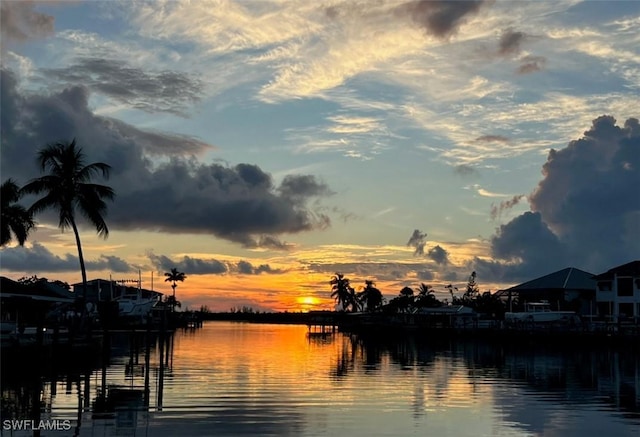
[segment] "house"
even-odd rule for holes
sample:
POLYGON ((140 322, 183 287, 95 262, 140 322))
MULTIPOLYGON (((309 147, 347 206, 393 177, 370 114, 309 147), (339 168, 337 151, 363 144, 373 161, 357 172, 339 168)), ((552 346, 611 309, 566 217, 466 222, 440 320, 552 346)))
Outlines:
MULTIPOLYGON (((148 299, 154 299, 159 300, 163 293, 158 292, 141 288, 139 280, 116 280, 94 279, 87 282, 86 296, 84 296, 86 302, 95 304, 101 301, 110 301, 123 296, 137 295, 139 292, 141 298, 148 299)), ((77 283, 72 285, 75 294, 82 297, 85 293, 83 283, 77 283)))
POLYGON ((3 322, 19 322, 25 324, 33 324, 42 319, 57 308, 72 305, 75 301, 75 295, 67 289, 55 282, 49 282, 45 278, 29 282, 19 282, 3 276, 0 280, 0 286, 1 318, 3 322))
POLYGON ((596 310, 594 305, 596 290, 596 282, 593 274, 573 267, 569 267, 509 288, 497 292, 499 297, 506 302, 508 311, 515 310, 514 305, 517 301, 519 306, 524 306, 525 302, 548 301, 554 310, 570 310, 582 315, 595 314, 596 310))
POLYGON ((636 260, 613 268, 601 274, 592 276, 596 283, 596 298, 598 311, 599 315, 615 322, 632 318, 638 321, 640 318, 640 260, 636 260))

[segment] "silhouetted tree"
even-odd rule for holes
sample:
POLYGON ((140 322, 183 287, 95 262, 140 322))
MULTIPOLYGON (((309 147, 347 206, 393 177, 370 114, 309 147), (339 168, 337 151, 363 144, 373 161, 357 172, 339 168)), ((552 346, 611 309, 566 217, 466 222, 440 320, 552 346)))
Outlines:
POLYGON ((414 290, 406 285, 400 290, 399 295, 393 298, 389 303, 386 309, 391 312, 399 312, 404 313, 411 312, 414 304, 414 290))
POLYGON ((30 212, 23 206, 17 203, 23 194, 14 180, 9 179, 2 184, 0 196, 1 206, 1 217, 0 221, 1 229, 1 237, 0 246, 5 246, 13 240, 12 233, 21 247, 25 243, 29 232, 34 226, 33 218, 30 212))
POLYGON ((443 306, 441 302, 435 297, 434 291, 432 286, 422 283, 421 283, 418 290, 418 295, 415 300, 414 305, 418 308, 431 308, 443 306))
POLYGON ((170 272, 165 272, 165 282, 172 282, 171 286, 173 292, 171 301, 167 298, 166 302, 172 306, 172 312, 176 306, 180 307, 180 303, 176 299, 175 291, 177 286, 177 282, 183 282, 186 278, 185 273, 177 271, 177 268, 172 268, 170 272))
POLYGON ((115 196, 113 189, 108 186, 90 183, 95 174, 102 174, 103 178, 108 179, 111 167, 107 164, 100 162, 85 165, 85 157, 81 148, 77 147, 75 139, 69 143, 57 143, 48 145, 38 152, 37 159, 42 172, 49 173, 31 181, 21 190, 25 193, 38 195, 44 193, 44 197, 36 201, 28 211, 34 215, 49 209, 57 210, 59 218, 59 227, 62 231, 70 227, 74 233, 78 252, 83 284, 83 299, 86 295, 87 277, 81 242, 76 219, 78 213, 85 217, 95 228, 98 234, 106 239, 109 233, 107 225, 104 219, 107 209, 105 200, 112 200, 115 196))
POLYGON ((383 302, 383 298, 382 294, 379 289, 375 288, 375 283, 371 280, 365 280, 365 285, 362 291, 358 293, 357 297, 360 303, 361 308, 366 310, 372 312, 378 309, 382 306, 383 302))
POLYGON ((330 280, 331 290, 332 291, 331 295, 336 301, 345 311, 350 309, 354 312, 359 309, 358 302, 355 295, 355 290, 350 285, 349 279, 344 277, 344 275, 340 273, 336 273, 330 280))

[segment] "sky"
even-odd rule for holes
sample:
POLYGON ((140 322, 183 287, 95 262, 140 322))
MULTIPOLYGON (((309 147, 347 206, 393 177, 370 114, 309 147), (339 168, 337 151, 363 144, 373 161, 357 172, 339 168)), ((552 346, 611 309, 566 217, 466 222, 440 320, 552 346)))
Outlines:
MULTIPOLYGON (((171 293, 163 274, 174 267, 187 275, 175 292, 185 308, 204 306, 221 311, 246 306, 263 311, 333 309, 329 279, 339 271, 358 289, 371 279, 389 300, 406 286, 432 285, 441 300, 449 283, 463 290, 472 270, 481 291, 495 291, 571 266, 596 274, 640 257, 640 2, 628 1, 160 1, 1 1, 1 180, 13 178, 21 185, 41 175, 35 161, 37 151, 48 144, 76 140, 89 162, 105 162, 113 167, 107 183, 117 194, 107 211, 108 239, 102 239, 83 220, 79 224, 89 279, 142 279, 142 287, 171 293)), ((77 283, 81 278, 73 233, 59 231, 54 213, 36 216, 37 227, 23 248, 12 244, 0 250, 1 274, 15 279, 33 275, 77 283)))

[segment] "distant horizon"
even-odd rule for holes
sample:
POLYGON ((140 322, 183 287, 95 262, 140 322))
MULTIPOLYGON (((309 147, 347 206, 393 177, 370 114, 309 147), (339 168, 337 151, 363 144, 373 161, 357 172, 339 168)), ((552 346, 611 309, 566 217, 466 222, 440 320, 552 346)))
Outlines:
MULTIPOLYGON (((89 278, 178 270, 188 277, 177 286, 177 298, 185 305, 224 309, 249 306, 261 311, 290 311, 331 308, 329 277, 340 271, 358 288, 371 279, 387 298, 397 295, 404 286, 432 285, 439 294, 448 283, 462 289, 473 270, 481 291, 496 291, 569 267, 597 273, 640 257, 640 111, 637 104, 640 85, 640 2, 602 2, 571 0, 552 2, 431 2, 391 1, 372 4, 344 1, 325 3, 270 2, 249 3, 231 0, 219 3, 167 1, 151 2, 1 2, 1 125, 0 174, 21 186, 42 175, 36 163, 36 152, 49 143, 77 141, 89 163, 102 162, 112 166, 110 179, 94 178, 116 191, 105 216, 110 238, 102 240, 81 216, 78 223, 89 278)), ((35 216, 37 224, 23 248, 12 243, 0 249, 1 274, 17 278, 36 275, 71 283, 81 278, 74 232, 61 233, 54 211, 35 216)), ((158 274, 157 290, 169 294, 172 287, 158 274)), ((29 207, 36 197, 26 196, 19 203, 29 207)))
MULTIPOLYGON (((316 299, 305 302, 297 302, 302 305, 297 309, 286 309, 260 308, 257 303, 253 305, 249 302, 243 305, 230 307, 225 309, 218 307, 211 308, 208 304, 189 301, 184 301, 184 305, 176 311, 196 311, 205 306, 213 313, 227 313, 244 308, 250 309, 261 312, 276 313, 289 312, 300 313, 304 313, 312 311, 336 311, 338 306, 333 298, 330 297, 331 291, 329 287, 327 290, 327 297, 324 298, 320 297, 316 299)), ((434 294, 439 301, 448 301, 452 296, 461 297, 466 289, 466 282, 458 286, 453 294, 447 289, 446 291, 435 288, 433 290, 434 294)), ((501 288, 493 290, 480 288, 480 293, 488 291, 494 293, 538 279, 539 277, 530 278, 517 284, 513 284, 509 287, 501 288)), ((385 293, 385 290, 381 289, 383 296, 387 302, 393 298, 399 295, 400 290, 394 293, 385 293)), ((143 279, 141 288, 148 291, 152 291, 161 293, 165 296, 173 294, 171 290, 167 290, 160 292, 153 288, 145 288, 143 279)), ((88 278, 88 282, 99 280, 117 283, 122 281, 118 279, 101 278, 88 278)), ((610 267, 603 271, 597 273, 589 272, 579 269, 578 270, 597 276, 619 266, 615 265, 610 267)), ((566 267, 555 271, 546 273, 540 276, 542 277, 568 269, 577 269, 576 267, 566 267)), ((73 287, 78 286, 82 286, 82 281, 73 283, 62 281, 69 285, 72 293, 74 292, 73 287)), ((49 281, 58 281, 59 279, 38 276, 38 279, 46 279, 49 281)), ((417 288, 420 284, 414 286, 408 285, 417 294, 417 288)), ((630 260, 629 262, 620 264, 620 266, 634 262, 639 262, 639 260, 630 260)), ((128 281, 137 282, 137 279, 128 279, 128 281)), ((182 302, 179 298, 180 294, 176 294, 178 301, 182 302)), ((23 277, 14 279, 8 278, 17 281, 23 277)), ((427 285, 432 285, 427 282, 421 282, 427 285)))

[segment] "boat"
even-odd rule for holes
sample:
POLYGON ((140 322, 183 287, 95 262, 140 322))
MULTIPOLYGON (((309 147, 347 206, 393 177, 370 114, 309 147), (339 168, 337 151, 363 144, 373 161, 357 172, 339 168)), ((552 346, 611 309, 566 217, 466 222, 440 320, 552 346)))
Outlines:
POLYGON ((140 275, 138 279, 109 280, 110 293, 110 301, 117 303, 118 309, 118 316, 122 319, 130 321, 134 321, 145 322, 154 307, 160 300, 162 294, 149 290, 142 289, 142 280, 140 275), (132 283, 137 286, 127 286, 128 283, 132 283))
POLYGON ((553 322, 566 323, 578 322, 581 320, 575 311, 556 311, 551 309, 551 304, 547 301, 541 301, 537 302, 529 302, 525 304, 525 311, 519 312, 505 312, 505 322, 508 323, 526 322, 533 323, 555 323, 553 322))
POLYGON ((118 309, 120 317, 143 319, 151 312, 153 308, 159 301, 157 297, 143 297, 138 289, 138 293, 131 293, 123 294, 113 299, 118 303, 118 309))

